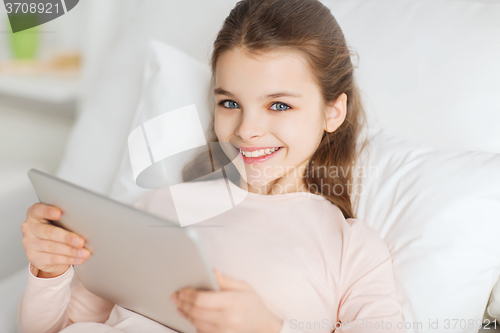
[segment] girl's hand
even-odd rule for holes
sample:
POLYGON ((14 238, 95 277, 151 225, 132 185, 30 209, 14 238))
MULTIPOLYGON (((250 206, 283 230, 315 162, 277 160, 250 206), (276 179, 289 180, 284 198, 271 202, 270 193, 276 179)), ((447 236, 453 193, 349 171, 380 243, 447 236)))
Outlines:
POLYGON ((214 269, 215 276, 222 291, 211 291, 197 290, 193 288, 185 288, 173 294, 171 300, 176 304, 180 314, 194 325, 199 333, 219 332, 272 333, 278 333, 282 325, 282 320, 268 310, 261 299, 255 291, 245 282, 233 279, 221 273, 214 269))
POLYGON ((23 236, 22 243, 26 253, 27 258, 33 266, 39 269, 38 277, 42 277, 47 278, 59 276, 68 270, 70 266, 83 263, 90 255, 90 251, 84 248, 85 242, 84 238, 76 234, 50 224, 48 220, 57 221, 63 213, 57 207, 36 203, 28 209, 26 220, 22 223, 21 228, 23 236))

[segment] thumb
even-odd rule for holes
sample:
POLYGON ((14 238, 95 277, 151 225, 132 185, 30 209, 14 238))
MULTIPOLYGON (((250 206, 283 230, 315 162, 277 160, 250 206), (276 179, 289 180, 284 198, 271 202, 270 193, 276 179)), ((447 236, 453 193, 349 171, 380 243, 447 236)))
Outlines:
POLYGON ((240 280, 235 279, 228 276, 222 273, 215 269, 213 269, 216 278, 219 285, 222 290, 247 290, 249 291, 253 289, 246 283, 240 280))

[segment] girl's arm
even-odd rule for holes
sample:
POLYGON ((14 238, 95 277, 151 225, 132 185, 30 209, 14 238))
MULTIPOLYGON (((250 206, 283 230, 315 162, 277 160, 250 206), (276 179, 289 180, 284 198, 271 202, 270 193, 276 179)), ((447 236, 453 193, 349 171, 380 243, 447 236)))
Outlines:
MULTIPOLYGON (((402 333, 406 330, 397 328, 403 321, 401 306, 397 299, 397 292, 390 253, 386 245, 380 237, 367 225, 363 221, 354 219, 346 219, 351 228, 346 228, 345 239, 342 250, 340 292, 340 298, 337 317, 337 322, 333 328, 335 333, 351 332, 374 333, 402 333)), ((306 332, 287 320, 283 320, 283 324, 279 333, 302 333, 306 332)))
POLYGON ((74 269, 72 265, 66 272, 59 276, 52 278, 37 278, 38 270, 29 263, 29 275, 27 285, 21 299, 18 310, 18 333, 25 333, 31 332, 44 333, 55 333, 76 322, 93 322, 104 323, 109 316, 114 304, 95 295, 86 290, 76 276, 74 276, 74 269))
POLYGON ((351 330, 364 332, 387 332, 398 333, 405 332, 401 305, 399 303, 391 256, 386 244, 367 224, 360 220, 348 219, 347 222, 351 224, 350 232, 344 246, 341 270, 341 298, 338 313, 338 327, 335 332, 339 333, 351 330))

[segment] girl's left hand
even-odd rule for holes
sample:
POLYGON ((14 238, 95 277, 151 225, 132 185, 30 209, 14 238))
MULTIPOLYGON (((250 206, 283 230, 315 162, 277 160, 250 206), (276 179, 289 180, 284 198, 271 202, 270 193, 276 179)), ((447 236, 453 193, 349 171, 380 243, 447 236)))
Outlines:
POLYGON ((226 332, 251 333, 255 332, 264 333, 278 333, 282 325, 282 320, 275 315, 266 307, 261 299, 251 286, 242 281, 233 279, 221 273, 214 269, 215 276, 222 291, 213 291, 199 290, 192 288, 185 288, 178 291, 172 295, 171 300, 177 307, 181 316, 187 319, 196 327, 198 332, 202 333, 219 332, 223 333, 226 332))

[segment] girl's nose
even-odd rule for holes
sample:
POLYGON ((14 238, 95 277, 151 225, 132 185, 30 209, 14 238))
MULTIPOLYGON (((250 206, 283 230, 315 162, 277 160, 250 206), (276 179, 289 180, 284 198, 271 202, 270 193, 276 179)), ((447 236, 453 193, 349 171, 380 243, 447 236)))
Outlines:
POLYGON ((263 119, 256 114, 243 113, 241 120, 239 124, 236 129, 235 134, 240 137, 244 141, 250 141, 263 136, 265 132, 263 119))

